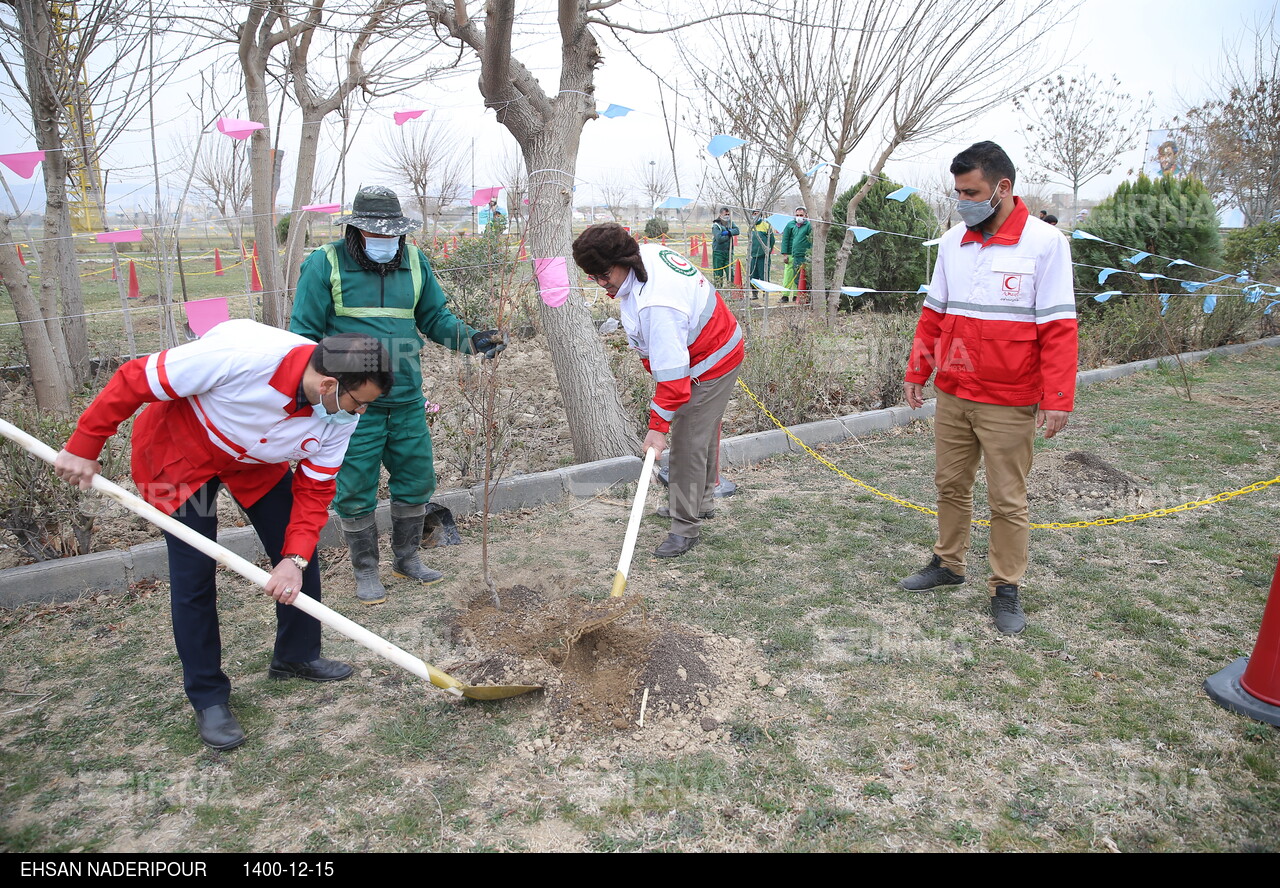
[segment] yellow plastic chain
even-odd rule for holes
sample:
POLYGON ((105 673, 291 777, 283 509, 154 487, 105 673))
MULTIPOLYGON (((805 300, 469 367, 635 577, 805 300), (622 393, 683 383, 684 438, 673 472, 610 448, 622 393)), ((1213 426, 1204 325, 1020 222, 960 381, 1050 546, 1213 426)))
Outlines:
MULTIPOLYGON (((1206 499, 1188 502, 1168 508, 1156 509, 1145 513, 1070 522, 1031 523, 1030 527, 1036 529, 1063 529, 1131 523, 1151 518, 1163 517, 1224 501, 1280 483, 1280 476, 1269 480, 1256 482, 1239 489, 1222 492, 1206 499)), ((764 404, 760 399, 740 378, 736 383, 762 412, 790 439, 821 464, 835 473, 872 494, 909 509, 933 516, 938 515, 935 510, 908 501, 884 492, 849 474, 813 449, 789 430, 764 404)), ((979 526, 990 526, 990 521, 976 518, 972 523, 979 526)))

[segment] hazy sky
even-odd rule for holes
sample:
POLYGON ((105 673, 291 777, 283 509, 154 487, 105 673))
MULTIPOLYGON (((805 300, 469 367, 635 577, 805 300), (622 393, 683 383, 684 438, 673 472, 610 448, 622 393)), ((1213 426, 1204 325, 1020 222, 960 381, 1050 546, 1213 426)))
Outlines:
MULTIPOLYGON (((1117 74, 1125 91, 1144 96, 1150 92, 1157 105, 1147 126, 1158 127, 1161 121, 1203 100, 1224 52, 1250 22, 1274 8, 1271 0, 1163 0, 1159 3, 1130 0, 1082 0, 1072 23, 1062 26, 1043 50, 1047 60, 1063 59, 1060 71, 1066 75, 1091 71, 1106 77, 1117 74)), ((638 183, 636 168, 649 160, 669 157, 653 76, 639 67, 625 52, 605 42, 605 63, 597 72, 596 103, 601 110, 613 101, 637 109, 629 117, 589 122, 585 130, 578 164, 579 190, 590 197, 596 184, 620 178, 638 183)), ((393 128, 392 110, 429 107, 475 151, 476 186, 495 185, 496 157, 514 149, 514 141, 481 104, 474 71, 466 71, 441 84, 426 85, 403 99, 385 100, 363 118, 356 149, 349 158, 347 201, 359 183, 384 180, 373 165, 380 143, 393 128)), ((958 149, 982 137, 1002 142, 1021 169, 1027 168, 1028 148, 1018 132, 1018 114, 1007 106, 993 109, 962 132, 955 132, 942 144, 909 148, 888 169, 899 181, 919 185, 936 176, 958 149)), ((120 208, 149 207, 154 201, 149 169, 122 170, 123 164, 150 157, 149 133, 141 132, 121 138, 107 161, 118 165, 111 177, 110 200, 120 208)), ((197 125, 185 100, 188 85, 167 90, 158 115, 160 153, 175 170, 187 168, 197 125)), ((529 61, 545 87, 554 89, 559 38, 552 11, 523 14, 518 26, 517 53, 529 61)), ((667 85, 687 93, 667 37, 643 37, 632 44, 644 58, 669 75, 667 85)), ((677 144, 685 195, 694 196, 699 169, 706 160, 703 139, 681 128, 677 144)), ((1140 147, 1119 163, 1116 173, 1086 185, 1082 197, 1102 198, 1143 159, 1140 147)), ((0 128, 0 151, 30 150, 35 146, 9 119, 0 128)), ((21 203, 38 208, 38 176, 30 183, 5 170, 5 177, 21 203)), ((711 64, 733 64, 713 45, 698 53, 711 64)), ((287 119, 280 135, 286 149, 297 141, 298 127, 287 119)), ((852 184, 860 173, 849 163, 844 184, 852 184)), ((681 99, 681 111, 688 110, 696 94, 681 99)), ((230 111, 231 116, 244 116, 243 103, 230 111)), ((9 118, 21 109, 5 107, 9 118)), ((5 105, 13 105, 6 89, 5 105)), ((205 139, 226 138, 215 133, 205 139)))

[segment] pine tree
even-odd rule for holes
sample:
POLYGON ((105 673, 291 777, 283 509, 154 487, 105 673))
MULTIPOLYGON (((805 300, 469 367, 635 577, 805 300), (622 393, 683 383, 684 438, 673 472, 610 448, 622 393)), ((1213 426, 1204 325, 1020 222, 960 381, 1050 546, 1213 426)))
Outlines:
MULTIPOLYGON (((931 239, 938 234, 938 222, 925 201, 913 194, 905 201, 887 200, 885 196, 901 188, 899 184, 883 179, 875 182, 859 206, 853 222, 846 222, 847 207, 852 197, 866 181, 865 175, 859 182, 841 194, 833 204, 833 221, 840 225, 855 225, 884 232, 853 245, 842 285, 832 282, 832 287, 848 286, 873 288, 881 292, 866 295, 858 300, 869 299, 878 310, 891 310, 915 304, 917 298, 914 294, 920 285, 927 282, 931 271, 921 239, 931 239), (897 237, 895 233, 912 237, 897 237)), ((833 274, 840 237, 828 238, 826 252, 829 274, 833 274)), ((841 307, 847 310, 858 302, 842 295, 841 307)))

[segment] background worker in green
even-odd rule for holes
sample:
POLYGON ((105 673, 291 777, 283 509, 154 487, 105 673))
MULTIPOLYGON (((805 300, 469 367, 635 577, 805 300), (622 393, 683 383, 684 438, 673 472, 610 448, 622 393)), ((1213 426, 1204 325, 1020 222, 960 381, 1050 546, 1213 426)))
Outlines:
POLYGON ((769 259, 776 242, 773 226, 764 216, 762 209, 753 210, 749 241, 750 270, 749 279, 769 282, 769 259))
POLYGON ((731 285, 733 279, 732 268, 734 240, 739 234, 739 228, 732 222, 729 208, 722 206, 719 217, 712 222, 712 263, 714 284, 717 288, 731 285))
POLYGON ((788 222, 783 231, 780 253, 786 257, 784 266, 783 287, 792 292, 783 295, 782 301, 787 302, 790 295, 796 295, 797 283, 801 269, 806 265, 812 242, 812 228, 807 217, 806 207, 797 207, 793 221, 788 222))
POLYGON ((397 195, 385 186, 368 186, 356 193, 351 213, 336 220, 346 225, 344 239, 315 250, 302 264, 290 327, 291 331, 316 340, 341 332, 361 332, 379 339, 391 355, 396 385, 361 416, 337 478, 337 491, 333 504, 345 533, 357 582, 357 598, 368 605, 383 602, 387 596, 378 574, 378 535, 375 517, 381 463, 388 468, 391 500, 393 567, 395 574, 427 584, 444 578, 421 563, 419 556, 425 511, 436 485, 430 436, 425 417, 420 357, 424 337, 465 354, 479 353, 490 359, 506 347, 498 330, 478 332, 453 315, 446 306, 444 294, 420 248, 406 244, 404 236, 422 224, 403 215, 397 195))

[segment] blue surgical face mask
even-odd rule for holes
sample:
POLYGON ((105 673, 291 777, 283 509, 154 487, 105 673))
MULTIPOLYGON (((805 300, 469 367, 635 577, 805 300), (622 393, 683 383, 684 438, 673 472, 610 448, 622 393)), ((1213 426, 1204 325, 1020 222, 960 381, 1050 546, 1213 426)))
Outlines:
POLYGON ((364 247, 366 254, 371 261, 379 263, 388 263, 397 256, 400 250, 399 238, 372 238, 365 235, 364 242, 364 247))
POLYGON ((348 412, 340 408, 339 396, 335 394, 335 403, 336 411, 329 411, 323 402, 323 394, 321 394, 319 403, 311 405, 315 415, 322 419, 325 423, 337 426, 346 425, 357 422, 359 418, 358 414, 348 412))

